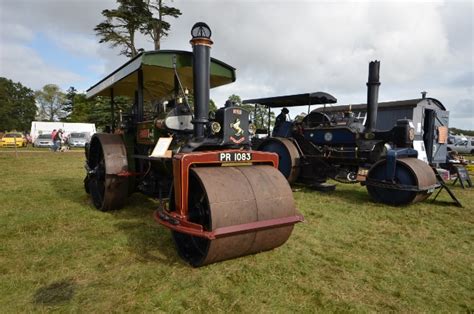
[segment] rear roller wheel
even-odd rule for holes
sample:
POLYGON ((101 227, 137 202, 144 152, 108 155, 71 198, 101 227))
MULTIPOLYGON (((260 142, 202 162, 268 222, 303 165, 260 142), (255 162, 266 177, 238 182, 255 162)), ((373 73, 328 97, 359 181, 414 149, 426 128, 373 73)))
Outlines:
POLYGON ((298 177, 300 172, 299 163, 300 156, 295 144, 288 139, 284 138, 275 137, 266 140, 260 144, 257 150, 261 151, 272 152, 277 153, 279 157, 279 163, 278 170, 283 174, 290 184, 296 181, 298 177))
POLYGON ((109 134, 97 134, 92 138, 88 153, 88 159, 87 163, 90 170, 85 180, 85 186, 86 192, 90 193, 94 206, 98 209, 104 211, 119 209, 124 205, 128 194, 128 181, 127 177, 121 177, 116 175, 122 171, 127 170, 127 161, 125 147, 120 136, 109 134))
MULTIPOLYGON (((415 158, 403 158, 397 160, 394 180, 396 184, 412 186, 422 190, 427 188, 436 184, 436 178, 434 172, 427 163, 415 158)), ((367 185, 368 192, 374 201, 386 204, 398 206, 423 201, 431 195, 432 191, 428 190, 420 191, 410 191, 377 186, 375 185, 367 185)), ((367 178, 382 181, 386 178, 386 173, 387 163, 385 159, 373 165, 369 171, 367 178)))
MULTIPOLYGON (((189 220, 203 225, 205 230, 211 231, 221 227, 231 226, 264 220, 292 216, 296 214, 292 193, 285 179, 278 170, 270 166, 244 166, 240 167, 201 167, 192 169, 190 173, 189 190, 189 220)), ((285 243, 291 234, 293 227, 292 225, 234 235, 211 240, 197 237, 173 231, 173 236, 180 256, 192 265, 197 267, 224 260, 273 249, 285 243)))

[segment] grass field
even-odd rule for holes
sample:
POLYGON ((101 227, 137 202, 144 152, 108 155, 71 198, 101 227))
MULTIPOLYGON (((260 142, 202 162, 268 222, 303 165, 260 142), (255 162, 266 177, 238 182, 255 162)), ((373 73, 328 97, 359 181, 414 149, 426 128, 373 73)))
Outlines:
POLYGON ((270 252, 249 256, 195 269, 183 263, 175 252, 169 231, 157 225, 152 219, 155 202, 137 194, 133 195, 124 210, 103 214, 92 207, 83 189, 83 156, 82 152, 52 153, 47 151, 21 152, 16 159, 13 150, 0 150, 0 313, 57 311, 62 312, 186 311, 193 312, 347 312, 387 311, 408 312, 474 312, 474 306, 474 190, 466 190, 456 187, 454 191, 466 208, 450 207, 448 195, 444 191, 435 203, 426 202, 402 208, 382 206, 371 202, 364 188, 357 185, 338 185, 336 192, 322 194, 301 188, 294 193, 298 208, 305 216, 307 222, 297 225, 290 240, 283 246, 270 252))

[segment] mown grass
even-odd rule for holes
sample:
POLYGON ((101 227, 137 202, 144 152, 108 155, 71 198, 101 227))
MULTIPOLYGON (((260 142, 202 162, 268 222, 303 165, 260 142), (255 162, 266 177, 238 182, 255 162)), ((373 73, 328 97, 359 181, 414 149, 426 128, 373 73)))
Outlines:
POLYGON ((451 312, 474 312, 473 239, 474 190, 453 189, 466 208, 450 206, 448 196, 444 191, 435 203, 427 202, 402 208, 383 206, 371 202, 364 188, 357 185, 338 185, 336 192, 324 194, 297 187, 294 195, 299 209, 306 217, 306 223, 297 225, 290 240, 283 246, 272 251, 194 269, 182 262, 175 252, 169 231, 157 225, 152 218, 155 202, 138 194, 133 195, 124 210, 105 214, 94 209, 82 187, 83 171, 83 155, 79 152, 57 153, 21 153, 17 159, 14 153, 0 150, 0 311, 8 313, 37 311, 84 312, 162 311, 221 312, 344 312, 348 311, 451 312))

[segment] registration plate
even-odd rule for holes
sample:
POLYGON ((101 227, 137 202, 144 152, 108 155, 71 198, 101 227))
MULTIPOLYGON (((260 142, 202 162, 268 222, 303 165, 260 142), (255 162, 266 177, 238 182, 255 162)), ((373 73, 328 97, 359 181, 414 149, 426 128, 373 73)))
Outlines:
POLYGON ((252 161, 252 154, 248 152, 238 152, 226 153, 222 152, 224 153, 219 153, 219 161, 230 162, 252 161))

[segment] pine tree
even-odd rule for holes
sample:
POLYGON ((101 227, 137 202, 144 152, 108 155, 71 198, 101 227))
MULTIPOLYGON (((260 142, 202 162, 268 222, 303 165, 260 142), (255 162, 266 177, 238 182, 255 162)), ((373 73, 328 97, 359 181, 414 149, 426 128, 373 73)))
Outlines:
POLYGON ((136 56, 140 50, 136 46, 136 35, 140 33, 150 37, 153 41, 155 50, 160 50, 160 43, 162 38, 168 36, 171 27, 169 23, 163 19, 168 16, 176 18, 181 14, 180 10, 173 7, 166 6, 162 0, 116 0, 119 5, 117 9, 108 10, 108 9, 102 11, 102 15, 107 19, 94 28, 96 35, 100 37, 99 43, 109 43, 113 49, 120 46, 121 50, 120 54, 132 58, 136 56))

